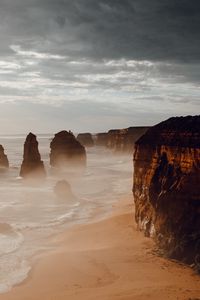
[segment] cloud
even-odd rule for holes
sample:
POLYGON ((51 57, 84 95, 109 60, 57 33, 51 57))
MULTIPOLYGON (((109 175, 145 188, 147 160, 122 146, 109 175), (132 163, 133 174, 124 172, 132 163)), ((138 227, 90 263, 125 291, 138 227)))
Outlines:
MULTIPOLYGON (((171 114, 185 114, 199 111, 200 65, 200 41, 199 37, 200 25, 200 4, 195 0, 176 0, 172 1, 168 0, 72 0, 1 0, 0 7, 0 102, 2 109, 7 104, 18 110, 18 105, 26 107, 27 115, 31 116, 30 112, 45 106, 51 111, 49 118, 53 116, 53 112, 62 114, 63 107, 74 107, 81 112, 88 110, 86 116, 79 114, 80 127, 86 123, 86 118, 91 121, 91 127, 95 124, 96 113, 98 113, 98 120, 102 119, 104 124, 116 125, 117 119, 120 124, 126 126, 131 120, 131 114, 138 124, 143 123, 142 118, 151 123, 171 114), (105 102, 111 105, 113 113, 105 116, 105 102)), ((38 124, 42 115, 34 113, 38 124)), ((58 118, 58 122, 62 123, 62 118, 58 118)), ((72 125, 76 123, 70 119, 72 125)))

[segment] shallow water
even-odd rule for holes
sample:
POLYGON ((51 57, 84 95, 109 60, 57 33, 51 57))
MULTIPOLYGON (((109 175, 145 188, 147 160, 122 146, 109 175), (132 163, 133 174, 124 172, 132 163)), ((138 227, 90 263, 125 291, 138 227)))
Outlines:
POLYGON ((20 282, 25 279, 30 269, 29 258, 37 252, 44 250, 50 247, 45 241, 48 236, 55 234, 74 224, 89 222, 94 215, 100 218, 110 211, 113 204, 124 195, 131 194, 132 182, 132 157, 127 155, 113 155, 111 151, 102 147, 87 148, 87 167, 83 174, 73 173, 67 171, 56 175, 52 173, 49 167, 49 151, 50 135, 38 135, 40 153, 48 174, 46 181, 39 186, 28 186, 23 180, 19 178, 19 170, 22 159, 23 151, 24 136, 6 136, 0 137, 0 142, 4 147, 10 163, 10 168, 8 172, 4 173, 0 173, 0 273, 0 292, 4 292, 8 290, 15 284, 20 282), (56 198, 53 189, 57 181, 66 178, 70 184, 76 199, 65 201, 56 198))

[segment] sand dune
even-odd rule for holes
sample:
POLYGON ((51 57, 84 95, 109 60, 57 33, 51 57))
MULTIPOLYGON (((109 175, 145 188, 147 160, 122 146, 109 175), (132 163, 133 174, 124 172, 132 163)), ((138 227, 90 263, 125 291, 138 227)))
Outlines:
POLYGON ((40 254, 37 258, 33 268, 27 280, 21 284, 15 287, 9 293, 0 295, 0 300, 95 300, 158 300, 172 299, 187 300, 200 298, 200 278, 191 269, 187 267, 156 256, 153 252, 153 243, 150 239, 143 237, 143 234, 137 231, 134 224, 132 199, 127 199, 120 202, 117 206, 113 208, 113 214, 105 219, 91 224, 76 226, 69 230, 53 238, 51 242, 54 249, 52 252, 40 254))

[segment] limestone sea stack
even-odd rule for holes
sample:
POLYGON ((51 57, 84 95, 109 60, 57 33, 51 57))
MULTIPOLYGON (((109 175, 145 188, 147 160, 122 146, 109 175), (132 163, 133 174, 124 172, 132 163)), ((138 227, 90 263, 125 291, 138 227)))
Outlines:
POLYGON ((7 156, 8 155, 5 155, 3 146, 1 144, 0 146, 0 168, 8 168, 9 166, 9 162, 7 156))
POLYGON ((93 147, 94 145, 94 141, 91 133, 80 133, 79 135, 78 133, 77 139, 83 146, 88 147, 93 147))
POLYGON ((158 244, 165 254, 172 258, 178 259, 188 263, 193 263, 200 267, 200 116, 188 116, 171 118, 149 129, 136 143, 136 147, 134 155, 134 177, 133 190, 135 205, 135 217, 139 228, 144 231, 147 236, 154 236, 158 244))
POLYGON ((50 165, 53 167, 59 168, 78 165, 79 166, 85 166, 86 162, 86 152, 84 146, 80 144, 80 143, 71 132, 65 131, 61 131, 55 135, 50 145, 51 150, 50 155, 50 165))
POLYGON ((22 166, 21 164, 20 176, 25 178, 29 177, 33 177, 38 178, 45 177, 46 174, 43 162, 40 155, 38 148, 38 142, 35 135, 31 133, 29 133, 26 138, 26 140, 24 144, 24 152, 22 166))

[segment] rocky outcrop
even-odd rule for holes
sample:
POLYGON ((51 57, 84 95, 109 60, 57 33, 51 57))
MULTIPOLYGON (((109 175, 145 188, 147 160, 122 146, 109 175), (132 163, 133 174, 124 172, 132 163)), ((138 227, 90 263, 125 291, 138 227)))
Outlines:
POLYGON ((57 133, 53 139, 50 145, 51 150, 50 155, 50 163, 52 167, 60 168, 65 167, 78 165, 79 166, 85 166, 86 162, 86 152, 84 146, 80 144, 80 143, 71 132, 64 131, 60 131, 62 132, 57 133))
POLYGON ((38 148, 38 143, 35 135, 31 133, 29 133, 24 144, 24 150, 23 161, 21 166, 20 175, 22 177, 28 178, 28 177, 37 179, 38 178, 45 177, 46 174, 43 162, 40 155, 38 148))
POLYGON ((56 195, 58 198, 63 199, 65 200, 74 198, 74 196, 71 190, 71 187, 69 183, 66 180, 62 180, 57 182, 54 188, 54 191, 56 195))
POLYGON ((0 145, 0 168, 4 168, 4 169, 9 167, 9 162, 7 157, 4 152, 4 149, 2 145, 0 145))
POLYGON ((93 147, 94 145, 94 141, 91 133, 80 133, 79 135, 78 133, 77 139, 83 146, 88 147, 93 147))
POLYGON ((171 118, 151 128, 137 141, 134 156, 134 179, 133 190, 135 205, 135 218, 139 228, 144 231, 147 236, 154 236, 158 244, 165 254, 171 257, 190 263, 200 264, 200 116, 181 117, 171 118))
POLYGON ((117 152, 132 152, 133 150, 135 141, 145 133, 149 128, 150 127, 128 127, 130 128, 122 129, 110 130, 107 135, 107 147, 117 152))

